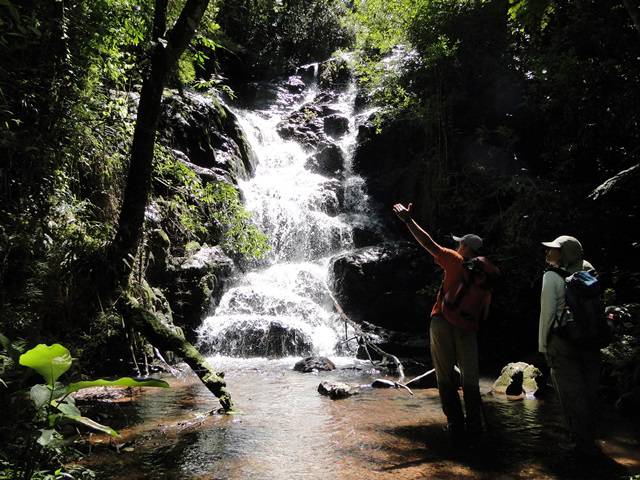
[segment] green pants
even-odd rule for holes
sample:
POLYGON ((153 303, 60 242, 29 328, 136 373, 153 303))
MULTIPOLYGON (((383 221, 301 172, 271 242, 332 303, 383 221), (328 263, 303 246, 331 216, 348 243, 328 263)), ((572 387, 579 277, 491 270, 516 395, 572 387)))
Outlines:
POLYGON ((600 375, 600 354, 598 350, 584 350, 576 348, 562 339, 552 334, 548 342, 546 358, 551 370, 551 376, 560 401, 566 423, 572 438, 578 448, 588 448, 593 445, 597 423, 598 401, 597 392, 600 375))
POLYGON ((482 407, 479 386, 478 351, 476 332, 464 330, 451 324, 441 316, 437 315, 431 318, 430 335, 430 345, 432 359, 436 373, 438 388, 443 411, 448 419, 448 423, 457 429, 464 428, 465 420, 458 391, 459 386, 458 377, 453 366, 457 364, 461 372, 462 385, 466 415, 466 428, 471 431, 480 431, 482 427, 482 407))

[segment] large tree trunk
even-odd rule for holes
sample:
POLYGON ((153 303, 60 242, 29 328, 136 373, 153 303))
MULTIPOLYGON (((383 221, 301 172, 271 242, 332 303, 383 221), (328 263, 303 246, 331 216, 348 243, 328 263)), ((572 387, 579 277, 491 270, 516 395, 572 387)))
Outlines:
MULTIPOLYGON (((110 269, 99 272, 102 298, 113 302, 118 292, 126 292, 133 264, 141 240, 145 212, 151 188, 155 138, 160 115, 162 95, 167 78, 175 67, 180 56, 188 45, 196 30, 208 5, 209 0, 188 0, 174 26, 167 34, 165 39, 167 7, 168 0, 156 0, 153 30, 154 49, 151 62, 151 69, 142 86, 131 152, 128 176, 116 236, 109 249, 107 257, 110 269)), ((232 411, 233 404, 222 377, 213 370, 199 352, 188 342, 158 320, 154 314, 130 299, 129 304, 125 311, 128 320, 155 346, 178 353, 194 371, 211 392, 218 397, 225 412, 232 411)))
POLYGON ((635 27, 640 35, 640 0, 622 0, 632 20, 635 27))
POLYGON ((120 213, 117 233, 110 250, 108 257, 111 262, 112 272, 108 287, 114 291, 126 289, 133 262, 141 239, 145 211, 151 186, 154 145, 160 113, 162 93, 168 76, 192 38, 210 0, 188 0, 175 25, 166 36, 166 41, 162 38, 166 27, 166 16, 167 0, 156 0, 153 33, 155 46, 152 57, 150 74, 144 80, 140 96, 136 123, 131 151, 130 164, 122 207, 120 213))
POLYGON ((210 391, 218 398, 224 412, 229 413, 234 409, 230 393, 227 390, 223 376, 215 372, 198 350, 181 335, 164 324, 151 310, 140 305, 138 301, 128 296, 128 301, 123 313, 131 324, 139 331, 155 346, 163 350, 170 350, 181 356, 210 391))

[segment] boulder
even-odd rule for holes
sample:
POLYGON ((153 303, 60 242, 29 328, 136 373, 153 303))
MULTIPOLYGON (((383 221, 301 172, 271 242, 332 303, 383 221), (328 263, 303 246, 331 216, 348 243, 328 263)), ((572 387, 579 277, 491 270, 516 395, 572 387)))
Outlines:
POLYGON ((316 63, 309 64, 300 66, 296 69, 296 75, 302 78, 302 80, 307 82, 315 80, 316 75, 318 71, 318 64, 316 63))
POLYGON ((533 365, 522 362, 514 362, 506 365, 501 371, 500 375, 493 385, 492 390, 497 393, 503 394, 507 393, 507 389, 513 381, 522 382, 522 389, 526 393, 536 393, 538 386, 536 379, 542 375, 539 369, 533 365), (522 374, 522 380, 518 380, 517 374, 522 374))
POLYGON ((323 118, 323 124, 325 133, 330 136, 337 138, 343 135, 349 131, 349 122, 348 118, 338 114, 331 114, 323 118))
POLYGON ((329 359, 325 357, 319 357, 312 356, 303 359, 297 362, 294 366, 294 370, 304 373, 307 373, 315 371, 328 371, 333 370, 336 368, 334 363, 329 359))
POLYGON ((311 338, 303 331, 272 318, 265 322, 263 318, 253 319, 247 318, 246 320, 235 322, 222 329, 213 337, 201 339, 201 344, 209 351, 222 354, 246 357, 258 357, 279 358, 289 356, 297 356, 310 355, 313 345, 311 338))
POLYGON ((316 173, 326 176, 338 176, 343 172, 345 159, 342 150, 336 144, 328 144, 322 148, 308 159, 305 165, 306 168, 316 173))
POLYGON ((308 149, 316 148, 319 144, 327 141, 324 131, 324 127, 321 118, 322 114, 322 110, 318 105, 312 104, 305 104, 301 108, 279 122, 276 128, 282 138, 296 141, 304 147, 308 149))
POLYGON ((301 93, 306 87, 305 83, 300 76, 295 75, 289 77, 285 83, 285 88, 291 93, 301 93))
POLYGON ((372 382, 371 387, 374 388, 396 388, 396 383, 392 381, 385 379, 376 379, 372 382))
POLYGON ((226 172, 233 178, 247 179, 254 173, 257 160, 234 114, 216 98, 189 92, 180 95, 170 92, 164 97, 159 127, 159 142, 185 154, 189 162, 208 169, 218 168, 226 172))
POLYGON ((359 388, 356 386, 349 385, 345 383, 337 382, 321 382, 318 387, 318 392, 323 395, 329 396, 333 400, 346 398, 359 393, 359 388))
POLYGON ((225 255, 220 247, 210 247, 205 245, 181 258, 173 259, 173 264, 167 274, 171 277, 165 288, 167 297, 171 305, 176 323, 185 328, 187 339, 194 340, 192 333, 200 323, 203 317, 208 311, 212 303, 217 303, 222 293, 224 283, 233 271, 233 261, 225 255))
POLYGON ((379 245, 361 248, 354 251, 335 256, 330 261, 328 284, 339 303, 351 319, 359 323, 366 322, 392 330, 416 332, 424 330, 433 298, 423 291, 434 269, 432 258, 415 245, 408 242, 390 242, 379 245))

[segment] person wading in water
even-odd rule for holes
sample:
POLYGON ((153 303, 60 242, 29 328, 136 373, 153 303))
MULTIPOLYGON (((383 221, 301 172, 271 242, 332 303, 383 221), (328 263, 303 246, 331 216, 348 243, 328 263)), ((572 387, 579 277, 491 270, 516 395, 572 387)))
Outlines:
POLYGON ((485 257, 477 257, 483 242, 479 236, 472 234, 452 238, 459 243, 457 250, 443 247, 434 241, 431 236, 411 218, 412 203, 405 205, 398 203, 393 206, 393 211, 407 226, 410 232, 422 247, 433 256, 435 262, 444 269, 444 279, 431 312, 430 335, 430 346, 442 408, 448 423, 447 428, 454 445, 458 446, 472 437, 476 437, 484 431, 482 407, 479 386, 478 348, 476 334, 480 320, 486 317, 491 298, 488 284, 483 288, 471 286, 474 269, 480 269, 486 285, 490 275, 497 275, 498 271, 485 257), (463 411, 458 391, 459 381, 455 368, 456 363, 460 368, 466 416, 463 411))

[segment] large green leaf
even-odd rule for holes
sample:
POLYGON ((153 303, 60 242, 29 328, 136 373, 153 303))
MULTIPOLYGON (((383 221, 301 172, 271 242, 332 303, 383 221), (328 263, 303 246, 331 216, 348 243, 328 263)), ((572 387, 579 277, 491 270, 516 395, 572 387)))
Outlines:
POLYGON ((76 410, 78 414, 79 412, 76 407, 66 404, 62 404, 57 408, 61 409, 61 407, 66 406, 65 409, 66 410, 73 414, 69 415, 63 413, 62 417, 69 420, 79 423, 88 427, 92 429, 106 433, 112 436, 119 436, 118 432, 110 427, 99 423, 87 417, 76 414, 76 410))
POLYGON ((57 379, 70 368, 72 361, 70 353, 65 347, 59 344, 50 345, 40 344, 20 356, 19 363, 24 366, 34 369, 42 376, 49 385, 53 386, 57 379))
POLYGON ((169 384, 163 380, 153 379, 137 380, 130 377, 123 377, 113 381, 101 379, 88 381, 82 381, 69 384, 67 388, 67 393, 71 393, 81 389, 99 386, 107 386, 138 387, 154 387, 169 388, 169 384))
POLYGON ((68 403, 64 402, 57 405, 58 410, 62 413, 67 417, 71 417, 72 418, 77 417, 81 417, 82 415, 79 409, 73 404, 68 403))

